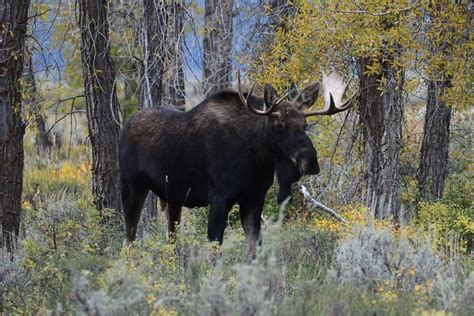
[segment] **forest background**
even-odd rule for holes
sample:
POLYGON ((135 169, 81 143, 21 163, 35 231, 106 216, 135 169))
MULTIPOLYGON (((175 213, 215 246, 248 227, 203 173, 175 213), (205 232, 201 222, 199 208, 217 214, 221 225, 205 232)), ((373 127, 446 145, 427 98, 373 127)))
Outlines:
MULTIPOLYGON (((363 0, 352 1, 218 0, 188 1, 141 0, 123 1, 50 1, 4 0, 0 2, 1 23, 0 78, 0 218, 2 225, 0 267, 0 312, 10 313, 159 314, 332 314, 389 314, 430 313, 470 315, 474 312, 474 231, 472 137, 473 72, 472 1, 413 1, 363 0), (264 209, 263 244, 255 261, 247 260, 237 205, 231 212, 224 244, 218 249, 206 241, 207 208, 185 210, 176 243, 166 243, 164 217, 152 195, 147 200, 137 242, 131 247, 122 247, 123 229, 118 181, 117 144, 120 127, 130 115, 141 108, 164 105, 187 111, 217 90, 233 88, 237 68, 241 70, 248 85, 256 81, 258 94, 265 83, 273 84, 280 93, 291 91, 290 97, 311 81, 321 81, 321 71, 335 69, 350 80, 349 91, 358 93, 357 104, 346 113, 311 120, 309 133, 318 151, 322 174, 303 178, 294 188, 295 201, 282 211, 276 203, 276 186, 269 191, 264 209), (322 213, 299 192, 303 185, 312 197, 338 211, 350 224, 341 223, 322 213)), ((313 108, 323 107, 321 99, 313 108)))

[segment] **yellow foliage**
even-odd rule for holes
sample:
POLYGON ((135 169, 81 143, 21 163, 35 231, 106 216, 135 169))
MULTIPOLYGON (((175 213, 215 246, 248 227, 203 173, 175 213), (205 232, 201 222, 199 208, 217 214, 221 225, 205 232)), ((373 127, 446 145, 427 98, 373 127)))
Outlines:
MULTIPOLYGON (((473 80, 472 67, 472 58, 468 57, 473 48, 472 34, 468 35, 469 21, 468 3, 457 3, 447 0, 424 2, 376 0, 336 1, 318 1, 302 0, 295 3, 297 8, 293 17, 286 21, 285 28, 276 29, 273 45, 253 61, 253 69, 263 69, 262 73, 254 74, 259 83, 270 83, 280 90, 290 86, 291 82, 301 85, 309 81, 320 80, 319 70, 335 65, 350 75, 354 72, 353 63, 360 58, 367 58, 372 61, 368 68, 368 73, 377 74, 382 70, 383 62, 389 57, 393 66, 398 69, 411 69, 416 68, 425 71, 429 78, 438 80, 450 75, 452 86, 446 93, 446 100, 462 107, 472 103, 473 95, 469 87, 473 80)), ((413 84, 409 84, 408 91, 413 90, 413 84)), ((380 82, 382 92, 384 82, 380 82)))
POLYGON ((179 314, 174 310, 172 309, 166 309, 165 307, 161 306, 157 309, 158 310, 153 309, 150 314, 150 315, 157 316, 175 316, 179 314))
POLYGON ((341 208, 341 212, 340 215, 344 218, 349 221, 349 225, 333 219, 321 218, 316 218, 311 225, 314 229, 319 230, 326 231, 338 234, 341 238, 347 238, 352 232, 354 227, 370 225, 379 230, 390 228, 396 233, 400 232, 399 228, 393 226, 390 220, 378 221, 373 219, 373 217, 369 213, 369 209, 362 205, 356 205, 354 206, 350 205, 341 208))
POLYGON ((24 180, 25 186, 25 194, 28 195, 36 194, 38 192, 42 194, 51 193, 56 193, 60 190, 67 189, 76 192, 85 189, 89 185, 91 172, 91 168, 89 164, 84 162, 76 165, 67 161, 58 167, 49 167, 41 169, 36 169, 26 172, 24 180))

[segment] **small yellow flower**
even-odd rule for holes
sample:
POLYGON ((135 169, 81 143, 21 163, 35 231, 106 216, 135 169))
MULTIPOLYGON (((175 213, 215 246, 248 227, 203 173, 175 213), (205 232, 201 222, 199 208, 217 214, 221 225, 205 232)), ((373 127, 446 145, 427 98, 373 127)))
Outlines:
POLYGON ((31 208, 31 204, 30 202, 26 200, 22 200, 21 205, 22 209, 23 209, 27 210, 31 208))

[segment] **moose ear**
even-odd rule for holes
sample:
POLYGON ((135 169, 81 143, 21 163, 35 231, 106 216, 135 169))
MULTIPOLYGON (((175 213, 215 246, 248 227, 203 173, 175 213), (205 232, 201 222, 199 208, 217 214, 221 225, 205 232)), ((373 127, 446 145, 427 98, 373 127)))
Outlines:
POLYGON ((275 89, 269 84, 265 84, 264 89, 264 100, 266 108, 270 108, 277 98, 277 93, 275 89))
POLYGON ((303 108, 308 108, 312 105, 313 105, 316 100, 318 96, 320 87, 319 83, 313 83, 302 90, 302 91, 296 98, 294 102, 300 109, 303 108))

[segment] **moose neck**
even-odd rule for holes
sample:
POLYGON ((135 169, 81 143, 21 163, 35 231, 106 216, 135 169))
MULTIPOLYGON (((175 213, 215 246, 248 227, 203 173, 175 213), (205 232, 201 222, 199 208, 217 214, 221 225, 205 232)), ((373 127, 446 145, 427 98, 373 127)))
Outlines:
POLYGON ((268 117, 256 115, 252 113, 247 114, 242 116, 242 119, 245 119, 237 130, 237 133, 244 142, 246 142, 253 155, 260 161, 272 158, 274 145, 273 146, 272 131, 272 119, 268 117))

